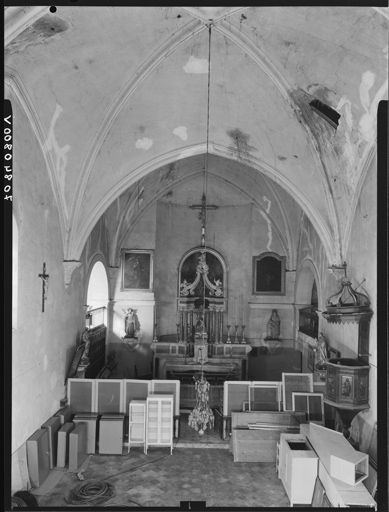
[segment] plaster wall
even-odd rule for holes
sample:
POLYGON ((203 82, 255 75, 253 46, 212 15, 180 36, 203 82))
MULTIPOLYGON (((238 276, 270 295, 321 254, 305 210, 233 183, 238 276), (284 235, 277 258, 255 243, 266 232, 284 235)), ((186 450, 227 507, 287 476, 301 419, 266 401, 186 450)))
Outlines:
MULTIPOLYGON (((115 371, 115 378, 134 378, 138 375, 140 377, 150 374, 153 353, 150 348, 153 336, 155 305, 154 292, 130 291, 122 289, 122 272, 121 261, 118 261, 119 267, 112 280, 112 289, 109 315, 111 322, 108 339, 107 354, 115 352, 115 359, 118 364, 115 371), (124 310, 131 307, 136 310, 140 325, 138 337, 139 344, 134 347, 122 340, 125 334, 124 310)), ((156 204, 150 207, 130 229, 120 249, 140 249, 155 250, 156 214, 156 204)))
POLYGON ((65 287, 63 263, 64 256, 58 212, 41 148, 19 101, 11 90, 6 90, 6 97, 12 101, 14 117, 14 132, 17 142, 14 153, 14 186, 13 207, 18 236, 17 322, 12 331, 12 436, 10 448, 12 455, 12 492, 27 488, 28 478, 25 442, 40 426, 60 408, 60 401, 65 395, 64 383, 68 367, 74 350, 75 340, 79 339, 83 326, 82 312, 83 292, 79 283, 84 277, 84 267, 77 269, 69 286, 65 287), (43 261, 46 263, 46 272, 49 276, 47 295, 42 313, 42 282, 38 275, 42 270, 43 261))
MULTIPOLYGON (((157 336, 175 333, 177 320, 177 273, 180 260, 186 251, 200 245, 201 224, 196 211, 190 210, 189 205, 200 202, 202 184, 194 179, 180 184, 175 184, 159 202, 148 208, 132 226, 119 249, 154 249, 154 292, 125 291, 121 289, 121 273, 120 260, 113 282, 111 308, 112 327, 109 339, 109 351, 115 351, 118 364, 115 377, 135 378, 135 365, 138 376, 150 373, 152 353, 149 347, 153 336, 154 313, 158 318, 157 336), (136 308, 141 327, 137 347, 128 347, 122 339, 124 335, 124 309, 129 307, 136 308)), ((292 338, 294 321, 293 300, 294 272, 287 272, 286 295, 281 297, 257 296, 252 295, 252 257, 266 251, 273 251, 283 255, 288 254, 285 246, 286 240, 279 237, 279 231, 282 227, 282 218, 278 203, 267 186, 259 197, 264 206, 262 210, 253 206, 241 192, 210 176, 208 183, 207 204, 217 204, 219 209, 207 211, 207 246, 216 250, 222 254, 230 271, 228 275, 228 291, 229 305, 224 320, 224 331, 227 324, 242 324, 244 315, 247 337, 257 338, 260 332, 266 332, 266 325, 273 307, 280 305, 284 337, 292 338), (278 230, 270 220, 276 218, 278 230)), ((289 205, 291 217, 295 216, 296 203, 289 205)), ((250 175, 242 172, 241 180, 249 179, 250 175)), ((107 224, 112 225, 112 220, 109 216, 107 224)), ((169 168, 166 172, 170 172, 169 177, 173 171, 169 168)))
MULTIPOLYGON (((377 162, 374 158, 366 175, 354 216, 349 245, 346 256, 348 273, 355 288, 365 279, 358 290, 368 296, 371 302, 371 308, 374 312, 370 324, 370 342, 369 353, 370 374, 369 383, 370 409, 361 412, 353 421, 353 427, 360 431, 361 441, 361 451, 368 450, 374 424, 377 420, 377 400, 378 396, 377 381, 377 345, 378 341, 377 332, 377 162)), ((353 332, 353 347, 358 347, 358 332, 353 332)), ((387 364, 383 360, 381 364, 387 364)), ((381 429, 386 427, 380 425, 381 429)))

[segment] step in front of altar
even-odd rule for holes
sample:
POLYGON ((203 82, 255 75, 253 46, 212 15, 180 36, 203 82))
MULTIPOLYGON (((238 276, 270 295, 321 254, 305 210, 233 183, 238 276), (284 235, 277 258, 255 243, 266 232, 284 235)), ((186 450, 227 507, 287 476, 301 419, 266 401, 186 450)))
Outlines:
POLYGON ((225 373, 227 377, 231 372, 236 372, 238 366, 234 363, 206 363, 202 365, 198 363, 188 363, 186 364, 182 362, 172 361, 167 361, 165 367, 165 371, 180 372, 199 372, 203 371, 203 373, 225 373))

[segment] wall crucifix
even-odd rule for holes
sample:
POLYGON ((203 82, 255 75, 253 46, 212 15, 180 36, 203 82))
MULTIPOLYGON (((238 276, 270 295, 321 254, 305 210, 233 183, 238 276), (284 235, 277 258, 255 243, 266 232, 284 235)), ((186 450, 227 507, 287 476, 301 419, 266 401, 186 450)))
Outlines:
POLYGON ((44 312, 44 302, 47 298, 46 294, 48 286, 48 280, 49 276, 50 275, 46 274, 46 265, 44 261, 43 266, 43 272, 40 274, 38 274, 38 278, 39 276, 42 280, 42 312, 44 312))
POLYGON ((214 205, 207 205, 206 202, 206 197, 204 192, 202 196, 202 201, 200 205, 190 205, 191 210, 192 209, 196 209, 200 210, 199 214, 198 216, 202 223, 202 232, 201 245, 204 246, 205 244, 205 233, 206 215, 206 211, 209 210, 215 210, 219 208, 218 206, 214 205))

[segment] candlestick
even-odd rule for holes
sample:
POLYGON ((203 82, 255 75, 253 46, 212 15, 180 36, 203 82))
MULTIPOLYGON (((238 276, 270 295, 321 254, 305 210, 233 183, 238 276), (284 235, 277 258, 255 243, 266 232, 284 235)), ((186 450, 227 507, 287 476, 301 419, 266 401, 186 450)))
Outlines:
POLYGON ((157 325, 159 324, 155 323, 154 326, 154 335, 153 342, 156 343, 158 342, 157 333, 157 325))
POLYGON ((237 323, 235 326, 235 338, 234 343, 239 343, 238 340, 238 329, 239 325, 237 323))
POLYGON ((178 323, 176 324, 177 328, 177 334, 176 338, 177 344, 180 340, 180 323, 178 323))
POLYGON ((230 331, 231 325, 227 325, 227 328, 228 330, 226 343, 229 344, 231 344, 230 331))
POLYGON ((245 327, 247 326, 243 325, 242 326, 242 338, 241 342, 242 344, 246 344, 245 335, 245 327))

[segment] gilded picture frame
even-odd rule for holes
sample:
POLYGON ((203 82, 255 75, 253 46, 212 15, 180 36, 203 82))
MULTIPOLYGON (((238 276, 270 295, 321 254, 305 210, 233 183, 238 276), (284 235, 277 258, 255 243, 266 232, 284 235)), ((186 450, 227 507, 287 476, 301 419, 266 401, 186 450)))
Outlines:
POLYGON ((121 287, 122 291, 153 291, 153 250, 123 249, 122 252, 121 270, 122 274, 121 287))
POLYGON ((281 256, 274 252, 266 252, 253 257, 253 295, 285 295, 285 266, 286 258, 285 256, 281 256))

